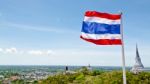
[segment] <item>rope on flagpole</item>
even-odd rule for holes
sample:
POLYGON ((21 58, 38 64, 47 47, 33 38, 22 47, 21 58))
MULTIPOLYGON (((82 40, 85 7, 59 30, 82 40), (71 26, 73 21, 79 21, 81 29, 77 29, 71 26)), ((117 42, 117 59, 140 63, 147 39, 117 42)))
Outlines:
POLYGON ((125 62, 125 57, 124 48, 124 44, 123 33, 123 29, 122 16, 122 12, 120 13, 121 15, 121 23, 120 28, 122 40, 121 38, 122 46, 121 45, 122 50, 122 63, 123 75, 123 84, 127 84, 126 81, 126 75, 125 62))

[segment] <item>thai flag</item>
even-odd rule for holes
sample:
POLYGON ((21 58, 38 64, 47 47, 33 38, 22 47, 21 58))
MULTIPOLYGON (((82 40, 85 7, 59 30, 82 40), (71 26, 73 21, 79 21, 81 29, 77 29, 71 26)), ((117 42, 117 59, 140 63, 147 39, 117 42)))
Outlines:
POLYGON ((114 14, 104 13, 93 11, 87 11, 85 14, 84 20, 83 23, 81 32, 81 36, 80 37, 85 40, 89 42, 91 42, 98 45, 120 45, 122 44, 121 39, 120 25, 121 21, 121 14, 114 14))

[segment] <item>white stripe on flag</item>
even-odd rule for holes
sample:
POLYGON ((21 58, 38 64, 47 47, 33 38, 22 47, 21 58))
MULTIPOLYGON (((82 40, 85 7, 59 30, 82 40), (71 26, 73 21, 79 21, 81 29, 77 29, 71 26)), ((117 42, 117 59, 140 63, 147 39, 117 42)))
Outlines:
POLYGON ((96 40, 101 39, 121 39, 121 35, 119 34, 89 34, 82 32, 81 31, 81 36, 84 38, 88 39, 92 39, 96 40))
POLYGON ((85 16, 84 19, 85 22, 94 22, 98 23, 111 24, 120 24, 121 21, 119 20, 121 19, 117 20, 112 20, 104 18, 96 17, 89 17, 85 16))

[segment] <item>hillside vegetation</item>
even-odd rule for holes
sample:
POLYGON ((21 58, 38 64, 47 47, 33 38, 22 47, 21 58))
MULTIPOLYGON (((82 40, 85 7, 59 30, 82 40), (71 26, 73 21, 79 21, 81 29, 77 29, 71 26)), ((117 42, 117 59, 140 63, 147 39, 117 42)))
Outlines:
MULTIPOLYGON (((39 81, 39 84, 121 84, 123 83, 122 76, 122 71, 98 71, 100 70, 89 71, 88 69, 84 68, 82 70, 78 71, 79 72, 73 74, 69 73, 63 73, 53 76, 51 76, 44 80, 39 81)), ((150 72, 142 72, 137 75, 134 74, 128 71, 126 72, 127 78, 127 84, 150 84, 150 72)))

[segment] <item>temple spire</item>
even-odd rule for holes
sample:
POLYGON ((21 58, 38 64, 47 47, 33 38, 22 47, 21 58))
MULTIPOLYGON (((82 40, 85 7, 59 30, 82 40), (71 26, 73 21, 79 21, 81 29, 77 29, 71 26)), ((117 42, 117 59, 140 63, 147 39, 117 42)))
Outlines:
POLYGON ((136 43, 136 57, 139 57, 138 47, 136 43))
POLYGON ((141 61, 140 54, 139 56, 138 47, 136 43, 136 51, 135 64, 132 68, 131 71, 132 72, 136 74, 142 71, 143 71, 144 67, 141 61))

